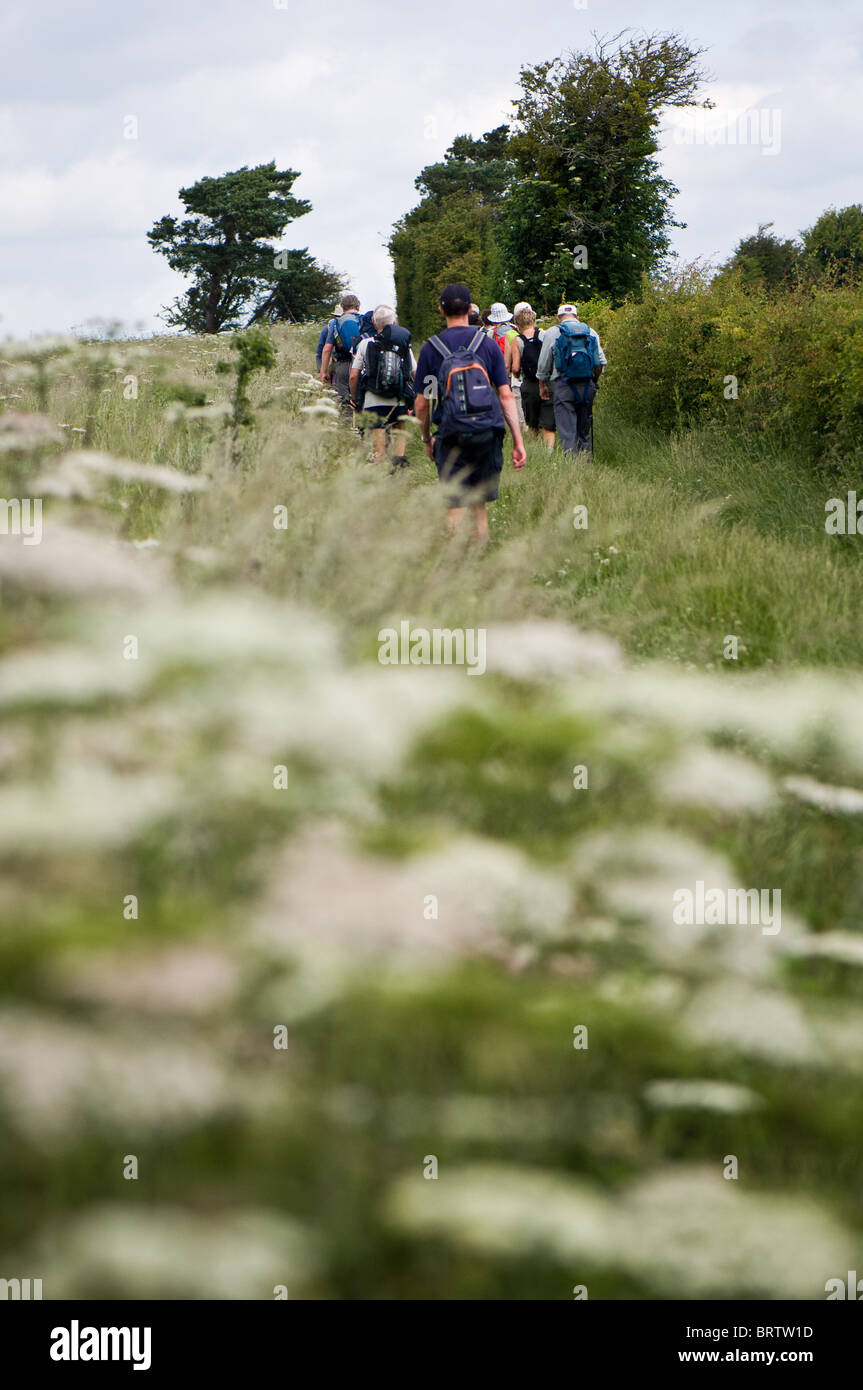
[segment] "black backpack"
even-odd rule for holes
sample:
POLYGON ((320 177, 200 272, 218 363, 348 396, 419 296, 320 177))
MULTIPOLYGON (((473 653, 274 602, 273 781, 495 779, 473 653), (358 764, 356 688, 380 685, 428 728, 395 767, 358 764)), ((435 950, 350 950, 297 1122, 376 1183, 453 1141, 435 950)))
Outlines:
POLYGON ((519 332, 519 338, 521 342, 521 374, 527 380, 533 382, 537 380, 537 369, 542 347, 539 330, 535 329, 532 338, 526 338, 524 334, 519 332))
POLYGON ((364 389, 386 399, 402 400, 411 405, 414 397, 410 360, 411 337, 408 330, 389 324, 369 341, 365 356, 364 389))

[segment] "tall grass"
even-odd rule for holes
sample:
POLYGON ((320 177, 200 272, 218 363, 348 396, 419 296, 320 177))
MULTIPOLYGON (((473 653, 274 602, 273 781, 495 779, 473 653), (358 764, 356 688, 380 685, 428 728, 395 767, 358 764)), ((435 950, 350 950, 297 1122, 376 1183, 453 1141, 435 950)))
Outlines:
POLYGON ((665 434, 624 416, 609 377, 599 395, 596 459, 571 461, 532 444, 523 474, 507 467, 487 553, 446 535, 434 471, 413 434, 410 469, 391 477, 329 413, 309 376, 315 333, 277 329, 277 366, 249 387, 256 422, 231 449, 231 379, 216 368, 230 344, 182 340, 76 347, 5 345, 4 493, 45 497, 42 544, 2 535, 0 803, 5 919, 0 938, 0 1157, 5 1175, 0 1227, 3 1272, 43 1278, 45 1296, 273 1298, 275 1288, 317 1298, 565 1298, 585 1284, 591 1298, 817 1298, 854 1263, 863 1217, 858 1187, 863 1000, 859 623, 863 576, 855 539, 824 534, 825 483, 797 452, 709 425, 665 434), (406 618, 415 625, 488 628, 488 672, 379 665, 378 630, 406 618), (782 928, 674 925, 671 895, 697 883, 782 890, 782 928), (53 443, 33 433, 36 410, 84 432, 53 443))

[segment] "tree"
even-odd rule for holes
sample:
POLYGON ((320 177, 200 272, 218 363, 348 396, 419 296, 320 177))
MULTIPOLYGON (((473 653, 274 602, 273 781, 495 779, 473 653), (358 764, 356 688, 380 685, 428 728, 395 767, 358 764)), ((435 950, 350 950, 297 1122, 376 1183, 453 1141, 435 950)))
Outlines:
POLYGON ((334 303, 347 287, 347 281, 331 267, 318 262, 304 249, 281 252, 275 257, 271 280, 262 286, 249 324, 286 321, 301 322, 321 318, 331 311, 334 303))
POLYGON ((457 136, 445 154, 443 161, 425 167, 415 181, 415 187, 425 197, 442 198, 460 192, 469 192, 477 195, 480 202, 494 205, 502 198, 512 178, 513 164, 507 153, 509 130, 508 125, 501 125, 478 139, 465 135, 457 136))
POLYGON ((772 292, 792 285, 800 263, 801 247, 792 240, 783 240, 769 230, 774 223, 761 223, 756 233, 740 240, 730 260, 720 270, 720 276, 738 271, 745 289, 762 288, 772 292))
POLYGON ((161 218, 147 235, 156 252, 165 255, 171 268, 194 278, 191 286, 163 315, 170 325, 209 334, 239 324, 247 305, 263 283, 273 278, 276 250, 267 242, 280 236, 289 222, 311 210, 311 204, 290 193, 298 171, 277 169, 274 161, 251 168, 245 167, 218 177, 205 177, 179 193, 189 216, 181 220, 169 215, 161 218))
POLYGON ((811 228, 803 231, 802 238, 808 264, 818 274, 829 276, 836 283, 848 283, 863 275, 863 205, 857 203, 838 210, 831 208, 824 212, 811 228))
POLYGON ((400 320, 417 336, 427 336, 443 327, 438 307, 440 291, 446 283, 460 282, 468 285, 478 302, 491 297, 499 277, 490 212, 472 193, 461 192, 438 204, 421 206, 397 224, 390 241, 390 249, 393 256, 397 302, 400 320))
POLYGON ((389 244, 393 262, 399 319, 418 336, 435 332, 441 325, 438 306, 439 292, 446 283, 466 282, 479 303, 500 295, 501 268, 495 233, 501 217, 504 197, 511 183, 513 167, 507 153, 508 128, 503 125, 477 139, 465 134, 456 137, 441 161, 423 168, 414 183, 423 200, 395 225, 389 244))
POLYGON ((659 267, 670 249, 669 229, 683 225, 672 218, 670 204, 678 189, 660 174, 656 158, 663 108, 713 104, 696 98, 705 76, 698 64, 700 53, 674 35, 652 35, 628 40, 597 40, 593 51, 571 54, 521 70, 521 93, 516 102, 516 120, 507 148, 521 178, 506 200, 500 241, 507 281, 537 308, 548 311, 570 293, 606 295, 615 302, 638 290, 643 274, 659 267))

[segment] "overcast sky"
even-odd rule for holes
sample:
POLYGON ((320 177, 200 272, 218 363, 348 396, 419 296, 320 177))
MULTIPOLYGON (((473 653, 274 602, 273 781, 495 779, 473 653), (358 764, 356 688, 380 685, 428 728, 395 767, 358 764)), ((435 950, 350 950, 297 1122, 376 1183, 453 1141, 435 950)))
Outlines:
POLYGON ((183 283, 149 247, 145 235, 157 217, 181 210, 176 191, 202 177, 270 160, 301 171, 293 191, 312 202, 314 211, 287 228, 286 246, 304 246, 348 275, 365 304, 392 296, 391 266, 384 245, 393 221, 416 202, 413 180, 423 165, 440 157, 457 132, 480 134, 508 118, 520 67, 590 43, 592 32, 675 31, 709 50, 704 60, 715 78, 708 90, 717 105, 710 129, 669 125, 664 134, 663 170, 681 190, 674 210, 688 226, 674 238, 683 257, 723 257, 763 220, 788 237, 811 224, 825 207, 863 201, 863 15, 858 0, 586 0, 435 0, 424 8, 394 0, 140 0, 5 0, 0 19, 3 80, 0 92, 0 334, 66 330, 98 317, 158 331, 158 309, 182 291, 183 283), (762 113, 742 126, 737 113, 754 106, 762 113))

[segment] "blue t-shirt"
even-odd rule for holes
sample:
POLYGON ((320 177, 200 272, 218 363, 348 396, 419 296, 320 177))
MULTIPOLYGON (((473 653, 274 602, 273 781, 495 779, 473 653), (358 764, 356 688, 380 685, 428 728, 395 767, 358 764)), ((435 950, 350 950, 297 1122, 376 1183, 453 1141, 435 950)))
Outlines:
MULTIPOLYGON (((510 385, 503 355, 494 340, 486 336, 483 330, 483 337, 476 350, 476 356, 486 369, 492 384, 496 389, 510 385)), ((417 397, 426 393, 432 382, 437 386, 437 374, 442 359, 439 351, 427 340, 420 353, 415 378, 415 389, 417 397)), ((448 327, 437 335, 448 349, 456 351, 470 345, 479 330, 475 325, 448 327)), ((439 424, 442 412, 442 402, 438 401, 432 416, 433 423, 439 424)))

